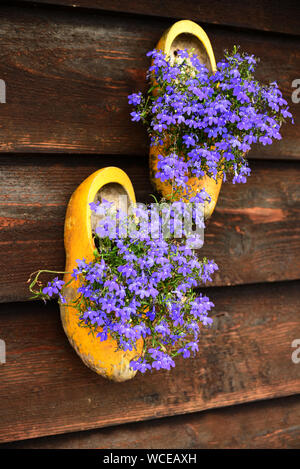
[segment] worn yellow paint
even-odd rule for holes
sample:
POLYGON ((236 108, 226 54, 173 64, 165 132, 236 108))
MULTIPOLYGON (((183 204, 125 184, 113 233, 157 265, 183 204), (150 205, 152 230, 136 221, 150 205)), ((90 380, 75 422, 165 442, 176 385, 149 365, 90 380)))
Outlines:
MULTIPOLYGON (((129 178, 121 169, 114 167, 108 167, 95 172, 82 182, 73 194, 69 202, 66 215, 64 237, 66 256, 66 273, 64 279, 67 284, 71 278, 71 273, 77 265, 76 260, 85 258, 86 261, 92 261, 95 248, 92 235, 90 203, 94 201, 99 190, 108 184, 119 184, 127 194, 131 202, 135 204, 135 195, 133 187, 129 178)), ((84 363, 98 374, 115 381, 125 381, 135 376, 136 372, 129 366, 129 362, 136 356, 140 356, 143 348, 143 341, 139 340, 135 351, 130 352, 116 351, 117 343, 109 335, 107 340, 102 342, 89 329, 78 325, 78 311, 69 304, 78 296, 77 289, 79 285, 79 281, 73 281, 65 290, 67 305, 60 306, 62 323, 66 334, 71 344, 84 363)))
MULTIPOLYGON (((156 47, 158 50, 162 50, 168 57, 175 41, 179 36, 184 35, 184 41, 187 43, 192 35, 193 44, 189 47, 193 47, 199 40, 199 47, 205 52, 207 59, 212 71, 216 72, 216 63, 212 47, 209 39, 205 32, 200 26, 193 22, 188 20, 183 20, 177 22, 163 34, 156 47)), ((222 183, 222 175, 216 180, 205 175, 203 178, 190 178, 189 182, 194 192, 200 192, 201 189, 205 189, 212 199, 205 204, 204 211, 205 218, 209 218, 213 212, 217 202, 222 183)), ((162 147, 158 145, 150 146, 150 171, 151 179, 158 192, 168 200, 172 193, 172 185, 154 177, 157 172, 158 155, 163 153, 162 147)))

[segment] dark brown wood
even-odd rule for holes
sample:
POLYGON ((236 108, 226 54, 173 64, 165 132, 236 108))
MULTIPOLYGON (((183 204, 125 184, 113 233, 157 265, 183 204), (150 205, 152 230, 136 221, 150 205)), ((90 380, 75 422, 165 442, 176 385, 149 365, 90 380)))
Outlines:
MULTIPOLYGON (((0 152, 67 152, 80 153, 136 155, 148 154, 148 140, 141 124, 133 123, 129 119, 130 108, 127 103, 127 94, 145 87, 145 74, 150 62, 145 53, 154 47, 164 31, 174 20, 152 17, 113 15, 95 11, 59 8, 18 8, 2 6, 0 10, 1 19, 0 42, 0 78, 5 80, 7 89, 7 103, 1 105, 1 133, 0 152)), ((209 25, 206 29, 218 59, 222 56, 224 48, 231 49, 234 44, 239 44, 243 50, 256 54, 261 58, 261 64, 257 77, 264 81, 278 81, 287 99, 291 102, 292 82, 297 77, 300 66, 299 37, 252 32, 209 25)), ((299 126, 288 125, 283 131, 283 140, 266 149, 252 151, 250 157, 299 159, 300 133, 299 126)), ((297 122, 300 118, 300 106, 294 103, 291 107, 297 122)), ((248 18, 244 12, 240 17, 248 18)))
MULTIPOLYGON (((269 283, 300 278, 300 171, 299 162, 252 161, 253 175, 246 186, 227 185, 223 188, 217 208, 206 230, 205 246, 200 253, 216 260, 220 267, 213 285, 257 284, 205 289, 215 304, 213 329, 203 331, 199 355, 193 360, 179 360, 175 370, 148 374, 122 384, 108 382, 84 366, 69 344, 61 326, 57 304, 26 303, 0 304, 0 339, 7 343, 7 364, 0 364, 0 441, 4 442, 86 430, 79 435, 57 437, 52 447, 151 447, 161 447, 299 447, 299 399, 292 395, 300 394, 300 366, 291 361, 291 342, 299 336, 300 281, 269 283)), ((189 2, 189 8, 177 1, 151 2, 76 0, 50 0, 33 3, 24 1, 0 7, 0 78, 6 81, 7 103, 1 105, 0 257, 0 301, 21 301, 28 299, 27 278, 37 268, 64 269, 63 224, 68 199, 78 184, 94 170, 110 165, 121 166, 131 177, 139 201, 150 201, 151 190, 147 165, 148 141, 142 126, 130 122, 127 94, 145 87, 145 74, 149 62, 145 54, 176 19, 188 17, 204 24, 218 59, 224 49, 240 43, 242 49, 261 57, 262 61, 257 77, 264 81, 278 81, 287 99, 291 102, 292 82, 297 76, 300 64, 298 16, 298 2, 275 0, 268 9, 266 0, 250 2, 189 2), (71 5, 84 8, 58 8, 71 5)), ((266 149, 253 149, 251 159, 300 159, 299 104, 291 106, 297 125, 285 127, 282 141, 266 149)), ((33 445, 45 444, 37 440, 33 445)))
MULTIPOLYGON (((238 0, 228 0, 224 1, 212 0, 191 0, 184 2, 177 0, 165 0, 162 2, 158 0, 147 1, 119 0, 110 1, 106 0, 35 0, 35 3, 41 3, 46 4, 88 8, 112 11, 118 13, 130 13, 179 19, 189 19, 200 22, 227 25, 242 28, 260 29, 266 31, 273 31, 299 35, 299 3, 295 0, 289 0, 283 3, 281 0, 272 0, 272 4, 267 0, 250 0, 252 2, 242 3, 238 0)), ((32 0, 22 0, 24 1, 32 3, 32 0)))
POLYGON ((102 429, 40 438, 29 440, 13 442, 0 445, 0 449, 122 449, 176 449, 180 448, 199 449, 300 449, 300 396, 295 396, 234 406, 188 415, 164 418, 154 421, 128 424, 102 429))
MULTIPOLYGON (((145 202, 153 201, 149 195, 153 192, 149 180, 147 161, 145 157, 124 157, 54 156, 42 158, 37 156, 0 157, 1 177, 0 184, 1 188, 0 201, 1 206, 0 245, 0 257, 4 260, 0 275, 0 297, 2 302, 29 299, 27 280, 30 274, 38 269, 64 270, 63 226, 67 203, 73 191, 88 175, 99 168, 112 165, 119 166, 127 172, 134 185, 138 201, 145 202)), ((199 255, 215 259, 220 268, 214 278, 214 285, 228 285, 296 279, 300 277, 300 260, 298 255, 300 247, 300 166, 294 162, 275 162, 251 161, 252 175, 245 185, 223 184, 220 197, 214 214, 207 224, 204 247, 199 251, 199 255)))
POLYGON ((0 322, 1 339, 5 340, 7 349, 6 364, 0 366, 0 438, 1 442, 103 427, 129 422, 153 419, 165 416, 188 413, 258 400, 292 395, 300 392, 300 366, 291 361, 292 341, 299 336, 300 282, 210 289, 208 293, 215 304, 213 328, 203 330, 199 352, 196 358, 188 360, 178 360, 175 368, 169 372, 160 371, 138 376, 125 383, 112 383, 97 375, 84 365, 70 346, 63 332, 56 304, 47 306, 36 303, 1 305, 0 322))

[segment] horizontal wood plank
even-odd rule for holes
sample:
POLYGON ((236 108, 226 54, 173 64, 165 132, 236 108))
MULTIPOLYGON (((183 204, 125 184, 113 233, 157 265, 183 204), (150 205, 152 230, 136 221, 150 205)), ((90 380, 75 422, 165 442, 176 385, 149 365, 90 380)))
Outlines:
MULTIPOLYGON (((0 36, 0 78, 6 81, 6 104, 2 104, 0 124, 1 132, 0 152, 67 152, 80 153, 136 155, 148 154, 148 140, 142 125, 130 122, 130 108, 127 102, 127 94, 145 88, 145 75, 150 62, 145 53, 154 47, 164 31, 172 24, 173 20, 153 17, 112 15, 98 11, 70 9, 18 8, 2 6, 0 10, 1 19, 0 36)), ((277 80, 289 102, 293 91, 292 82, 297 77, 300 66, 299 38, 295 36, 276 35, 217 26, 207 26, 206 30, 211 40, 217 58, 221 57, 224 49, 230 49, 237 43, 242 49, 261 57, 261 63, 257 77, 265 82, 277 80)), ((300 126, 288 124, 283 131, 283 139, 269 148, 255 149, 250 153, 250 157, 300 159, 300 126)), ((300 106, 294 103, 291 107, 297 122, 300 118, 300 106)))
MULTIPOLYGON (((260 29, 266 31, 273 31, 299 35, 299 25, 297 21, 299 14, 299 3, 294 0, 288 0, 284 3, 280 0, 272 0, 272 7, 268 0, 253 0, 243 3, 238 0, 231 0, 224 2, 213 0, 190 0, 184 3, 178 0, 165 0, 162 2, 158 0, 147 1, 117 0, 112 1, 104 0, 35 0, 34 3, 41 3, 45 4, 98 9, 116 12, 117 13, 129 13, 154 16, 167 17, 177 19, 192 19, 200 22, 227 25, 242 28, 260 29)), ((32 3, 32 0, 22 0, 27 2, 32 3)))
POLYGON ((232 406, 188 415, 164 418, 146 422, 134 423, 101 429, 13 442, 0 445, 0 449, 143 449, 176 449, 180 448, 195 449, 300 449, 300 396, 291 396, 284 398, 232 406))
MULTIPOLYGON (((109 157, 75 156, 70 157, 54 156, 42 158, 35 156, 22 156, 12 159, 8 156, 0 158, 1 178, 0 202, 1 206, 0 231, 0 256, 4 260, 0 275, 0 301, 21 301, 29 298, 27 279, 31 273, 39 269, 64 270, 63 226, 66 208, 69 198, 78 185, 90 174, 97 169, 114 164, 127 172, 133 183, 139 202, 153 202, 149 194, 154 193, 149 181, 147 161, 146 157, 113 158, 109 157)), ((220 268, 214 278, 214 285, 230 285, 248 283, 290 280, 300 278, 300 260, 298 255, 300 248, 300 166, 294 162, 275 162, 251 161, 252 173, 246 184, 223 184, 216 210, 207 224, 204 247, 199 251, 199 255, 215 259, 220 268)))
POLYGON ((179 359, 175 369, 168 372, 161 371, 137 376, 132 380, 124 383, 112 383, 97 375, 84 365, 70 346, 60 324, 58 309, 55 305, 44 305, 33 303, 1 305, 0 322, 0 339, 5 340, 7 349, 6 364, 0 365, 0 438, 1 442, 103 427, 179 414, 189 413, 247 402, 296 394, 300 392, 300 366, 291 361, 291 342, 300 335, 299 322, 299 281, 286 283, 210 289, 208 293, 215 304, 213 327, 202 332, 199 352, 195 358, 189 360, 179 359))

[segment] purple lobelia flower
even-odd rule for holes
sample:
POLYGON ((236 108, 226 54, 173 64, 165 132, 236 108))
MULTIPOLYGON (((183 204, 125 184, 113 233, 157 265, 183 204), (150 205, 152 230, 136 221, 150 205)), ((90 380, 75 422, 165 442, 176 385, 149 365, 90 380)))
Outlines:
MULTIPOLYGON (((197 352, 200 328, 212 325, 208 313, 213 306, 207 297, 195 292, 192 288, 209 280, 217 267, 213 261, 199 260, 192 249, 181 240, 165 239, 162 231, 152 236, 151 229, 147 231, 145 226, 141 236, 136 236, 136 230, 128 231, 127 237, 118 236, 121 231, 116 229, 114 239, 109 230, 102 232, 96 228, 95 233, 99 247, 93 260, 89 262, 79 259, 73 273, 73 278, 79 280, 77 306, 80 325, 93 329, 100 341, 107 340, 109 334, 117 343, 120 350, 135 350, 137 340, 143 340, 144 345, 142 357, 136 357, 131 363, 132 368, 143 373, 152 369, 170 369, 175 366, 174 356, 179 355, 187 358, 197 352)), ((103 216, 100 222, 100 227, 110 226, 117 212, 108 203, 104 209, 97 203, 91 203, 91 210, 103 216)), ((142 207, 137 206, 131 215, 117 218, 132 228, 133 221, 139 225, 138 215, 150 225, 150 218, 142 207)), ((64 283, 56 278, 42 292, 50 297, 55 294, 60 294, 64 283)), ((185 207, 183 203, 177 202, 170 212, 171 220, 176 227, 176 215, 185 207)), ((159 224, 163 226, 163 221, 159 218, 159 224)))
POLYGON ((135 106, 138 117, 133 113, 133 120, 141 120, 147 127, 152 143, 163 147, 159 158, 157 178, 168 182, 182 194, 186 193, 198 197, 193 192, 188 180, 194 176, 201 178, 205 173, 216 179, 221 175, 225 181, 231 174, 233 183, 245 183, 250 172, 245 155, 254 143, 265 145, 272 144, 273 140, 281 138, 280 128, 285 119, 293 118, 276 82, 266 85, 259 83, 254 76, 257 60, 253 55, 241 54, 236 46, 231 53, 225 52, 224 57, 217 65, 217 72, 211 73, 205 65, 201 64, 197 56, 188 50, 177 51, 177 57, 171 60, 160 51, 154 50, 147 54, 152 60, 148 75, 151 81, 151 86, 147 96, 135 93, 129 96, 129 102, 135 106), (153 78, 157 90, 153 93, 153 78))
MULTIPOLYGON (((143 231, 143 237, 137 237, 129 231, 126 238, 117 235, 121 232, 116 228, 114 239, 108 231, 100 238, 96 228, 95 235, 99 249, 94 254, 94 259, 88 262, 84 259, 78 259, 73 274, 74 280, 79 280, 78 297, 74 304, 78 311, 79 324, 94 331, 99 341, 106 341, 109 335, 116 340, 119 349, 126 351, 136 349, 136 340, 143 340, 143 354, 131 361, 132 368, 143 373, 152 369, 158 370, 163 369, 169 370, 175 366, 174 358, 178 355, 187 358, 194 355, 198 348, 200 329, 211 325, 212 319, 207 315, 213 306, 208 298, 194 291, 194 287, 209 280, 217 267, 215 263, 206 259, 199 260, 192 249, 181 240, 165 239, 162 232, 156 233, 154 238, 150 232, 143 231)), ((50 297, 58 294, 61 304, 65 302, 63 295, 64 282, 56 278, 43 289, 42 295, 50 297)), ((98 203, 91 203, 91 210, 102 214, 101 226, 109 226, 115 213, 108 204, 103 213, 98 203)), ((119 219, 131 226, 133 221, 138 224, 137 214, 146 219, 145 212, 138 206, 132 215, 119 217, 119 219)), ((174 225, 177 212, 185 205, 178 202, 169 213, 174 225)))
POLYGON ((42 293, 51 297, 54 295, 56 295, 60 294, 60 292, 65 282, 61 280, 57 279, 59 278, 57 277, 52 280, 53 281, 48 282, 47 286, 43 288, 42 293))

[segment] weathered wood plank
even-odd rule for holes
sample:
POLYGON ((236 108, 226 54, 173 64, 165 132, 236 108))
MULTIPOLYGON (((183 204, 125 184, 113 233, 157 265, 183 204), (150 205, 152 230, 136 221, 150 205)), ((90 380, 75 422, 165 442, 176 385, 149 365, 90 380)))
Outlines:
POLYGON ((103 427, 226 406, 252 401, 297 394, 300 390, 300 367, 291 361, 291 342, 300 335, 299 318, 300 299, 299 294, 299 281, 275 284, 210 289, 209 294, 216 306, 214 314, 214 325, 212 329, 203 331, 199 353, 196 358, 189 360, 178 360, 176 368, 169 372, 159 372, 137 377, 124 384, 108 382, 84 366, 68 343, 61 326, 57 306, 35 303, 1 305, 0 336, 6 342, 7 352, 6 364, 0 366, 0 438, 1 442, 103 427))
POLYGON ((300 449, 300 396, 291 396, 289 397, 227 407, 189 415, 164 418, 152 421, 127 424, 120 426, 88 431, 13 442, 0 445, 0 449, 122 449, 176 449, 181 448, 194 449, 300 449))
MULTIPOLYGON (((127 95, 136 90, 145 88, 145 76, 149 61, 144 54, 154 47, 164 30, 172 24, 171 20, 152 17, 110 15, 106 13, 75 9, 15 8, 2 6, 0 12, 1 16, 0 39, 0 78, 6 81, 7 103, 1 105, 1 133, 0 152, 62 152, 108 154, 146 154, 148 150, 148 141, 143 126, 130 122, 127 95)), ((270 81, 277 80, 290 103, 292 91, 292 82, 297 76, 300 65, 299 38, 293 36, 277 35, 223 28, 219 26, 208 26, 207 30, 217 57, 221 57, 224 47, 229 49, 235 44, 240 44, 242 49, 261 57, 262 63, 258 73, 260 79, 270 81)), ((288 125, 283 132, 283 140, 262 151, 253 150, 250 157, 299 158, 300 131, 297 125, 288 125)), ((294 103, 291 107, 297 121, 300 117, 300 106, 294 103)))
MULTIPOLYGON (((1 221, 0 228, 0 256, 4 260, 0 275, 0 298, 2 302, 28 299, 28 286, 26 282, 31 272, 40 268, 54 270, 63 270, 64 264, 63 228, 66 206, 72 193, 80 182, 97 169, 114 164, 127 172, 133 183, 139 202, 153 201, 149 195, 153 192, 149 180, 147 161, 145 157, 110 158, 86 156, 55 156, 41 158, 37 155, 14 158, 2 156, 0 160, 1 175, 0 186, 1 221)), ((221 268, 214 277, 214 285, 232 285, 236 284, 288 280, 300 278, 300 260, 298 255, 300 247, 300 166, 294 162, 275 162, 251 161, 252 175, 245 185, 223 184, 217 208, 207 225, 204 247, 199 253, 215 259, 221 268)))
MULTIPOLYGON (((271 8, 269 0, 251 0, 251 2, 243 3, 237 0, 231 0, 224 2, 203 0, 200 2, 197 0, 190 0, 186 3, 176 0, 165 0, 162 2, 159 0, 146 1, 114 0, 113 2, 106 0, 35 0, 34 3, 38 3, 97 9, 111 11, 118 13, 130 13, 154 16, 167 17, 177 19, 190 19, 201 22, 233 26, 241 28, 245 28, 258 29, 266 31, 273 31, 299 35, 299 26, 298 22, 299 14, 299 3, 294 0, 289 0, 283 3, 281 0, 273 0, 271 8)), ((24 1, 32 3, 32 0, 22 0, 24 1)))

